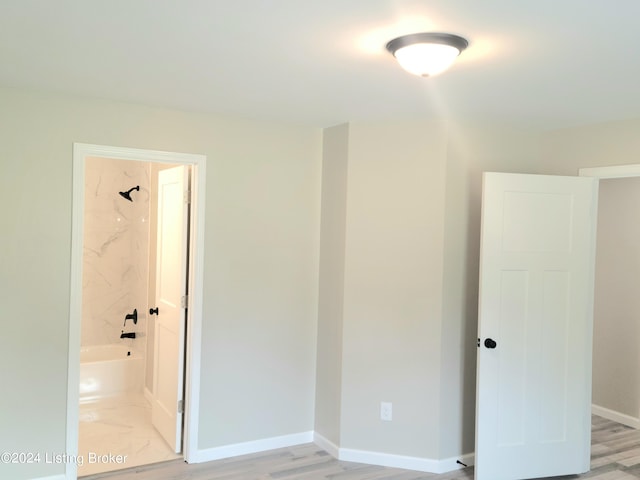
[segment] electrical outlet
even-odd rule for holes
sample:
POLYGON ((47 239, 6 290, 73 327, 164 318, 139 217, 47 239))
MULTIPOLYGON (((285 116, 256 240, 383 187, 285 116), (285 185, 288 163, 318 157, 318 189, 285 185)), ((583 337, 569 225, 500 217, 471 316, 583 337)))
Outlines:
POLYGON ((381 402, 380 407, 380 419, 384 421, 392 421, 392 403, 390 402, 381 402))

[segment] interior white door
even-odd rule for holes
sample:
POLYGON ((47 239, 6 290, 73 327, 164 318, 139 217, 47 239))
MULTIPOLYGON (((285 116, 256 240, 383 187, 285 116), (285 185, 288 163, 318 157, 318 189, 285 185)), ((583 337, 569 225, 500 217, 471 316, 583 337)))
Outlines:
POLYGON ((593 284, 595 257, 595 232, 597 213, 597 180, 591 178, 495 173, 484 173, 483 184, 478 347, 475 480, 513 480, 575 474, 588 471, 590 464, 590 435, 593 284))
POLYGON ((152 424, 176 453, 181 452, 182 424, 182 410, 184 370, 184 353, 186 318, 186 310, 182 304, 187 291, 188 204, 185 200, 185 193, 188 189, 188 167, 182 166, 159 171, 158 202, 156 296, 158 311, 155 328, 152 415, 152 424))

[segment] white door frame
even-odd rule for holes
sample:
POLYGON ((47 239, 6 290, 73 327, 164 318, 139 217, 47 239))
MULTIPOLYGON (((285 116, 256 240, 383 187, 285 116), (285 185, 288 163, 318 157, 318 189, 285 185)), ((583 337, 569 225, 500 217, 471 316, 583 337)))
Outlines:
POLYGON ((579 176, 590 177, 601 179, 609 179, 633 177, 640 177, 640 164, 631 164, 628 165, 596 167, 580 168, 579 171, 579 176))
MULTIPOLYGON (((80 334, 82 305, 82 283, 85 162, 88 157, 94 157, 188 165, 192 166, 192 193, 189 256, 189 294, 190 302, 187 319, 188 325, 186 343, 187 356, 185 378, 185 409, 183 445, 183 455, 186 462, 196 462, 198 447, 198 434, 202 316, 203 290, 206 156, 202 155, 74 143, 73 156, 72 227, 69 334, 67 411, 66 434, 66 453, 74 459, 78 454, 79 395, 80 334)), ((75 480, 77 476, 77 464, 69 461, 66 465, 65 479, 75 480)))
MULTIPOLYGON (((579 168, 579 176, 591 177, 601 179, 612 179, 636 177, 640 177, 640 164, 623 165, 599 167, 579 168)), ((638 424, 637 420, 623 415, 617 415, 613 412, 601 409, 592 405, 592 413, 631 427, 636 429, 640 428, 640 424, 638 424)))

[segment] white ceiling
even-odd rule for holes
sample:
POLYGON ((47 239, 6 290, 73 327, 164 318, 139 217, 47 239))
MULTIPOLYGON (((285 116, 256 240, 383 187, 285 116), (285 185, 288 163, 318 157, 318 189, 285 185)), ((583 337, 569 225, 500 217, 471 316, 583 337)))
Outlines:
POLYGON ((0 0, 0 85, 69 93, 180 109, 323 127, 350 121, 448 118, 506 122, 546 129, 640 116, 640 0, 120 0, 0 0), (400 69, 384 45, 395 36, 423 31, 442 31, 464 36, 471 44, 451 70, 430 80, 414 77, 400 69))

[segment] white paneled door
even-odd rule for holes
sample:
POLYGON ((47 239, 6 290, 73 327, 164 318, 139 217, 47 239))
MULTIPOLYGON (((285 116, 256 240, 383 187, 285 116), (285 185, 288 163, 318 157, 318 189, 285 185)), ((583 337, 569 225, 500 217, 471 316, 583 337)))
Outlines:
POLYGON ((176 453, 181 452, 183 387, 184 373, 184 354, 186 319, 188 212, 187 192, 188 188, 188 168, 183 166, 160 170, 158 182, 158 219, 156 287, 156 299, 158 310, 155 327, 152 420, 153 425, 176 453))
POLYGON ((591 363, 592 340, 593 281, 595 257, 595 232, 597 208, 597 180, 591 178, 495 173, 485 173, 483 180, 480 286, 477 371, 476 456, 475 480, 515 480, 582 473, 589 470, 590 457, 591 363))

